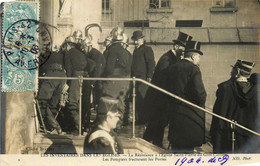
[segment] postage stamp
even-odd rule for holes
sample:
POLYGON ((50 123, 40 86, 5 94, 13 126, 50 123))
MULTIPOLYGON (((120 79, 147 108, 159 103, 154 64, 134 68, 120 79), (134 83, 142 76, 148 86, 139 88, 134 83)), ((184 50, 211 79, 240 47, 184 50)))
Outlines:
MULTIPOLYGON (((46 42, 51 40, 50 36, 47 32, 43 32, 40 27, 40 23, 37 21, 39 17, 39 8, 38 3, 13 2, 4 4, 4 14, 3 18, 2 41, 2 92, 13 91, 34 91, 37 87, 37 76, 38 58, 40 50, 39 42, 40 42, 39 35, 41 32, 41 35, 46 42)), ((49 44, 45 44, 45 48, 48 52, 51 49, 50 42, 49 44)), ((48 58, 43 58, 45 59, 40 59, 42 64, 48 58)))

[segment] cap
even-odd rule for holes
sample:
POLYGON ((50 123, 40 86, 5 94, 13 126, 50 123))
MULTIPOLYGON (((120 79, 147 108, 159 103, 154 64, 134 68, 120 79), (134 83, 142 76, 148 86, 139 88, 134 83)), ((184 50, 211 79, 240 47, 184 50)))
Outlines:
POLYGON ((118 104, 119 106, 119 100, 115 99, 111 97, 101 97, 97 108, 97 114, 101 114, 105 115, 109 112, 116 113, 116 112, 120 112, 119 108, 118 104))

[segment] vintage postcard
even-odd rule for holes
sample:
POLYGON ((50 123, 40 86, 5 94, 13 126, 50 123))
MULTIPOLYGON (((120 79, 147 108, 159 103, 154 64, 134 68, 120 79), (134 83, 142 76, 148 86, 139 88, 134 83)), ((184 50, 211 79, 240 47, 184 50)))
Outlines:
POLYGON ((259 165, 260 143, 260 51, 260 18, 260 0, 16 0, 12 1, 0 1, 1 45, 0 146, 0 165, 57 165, 62 161, 62 165, 82 165, 86 163, 93 165, 172 165, 176 166, 193 165, 259 165))

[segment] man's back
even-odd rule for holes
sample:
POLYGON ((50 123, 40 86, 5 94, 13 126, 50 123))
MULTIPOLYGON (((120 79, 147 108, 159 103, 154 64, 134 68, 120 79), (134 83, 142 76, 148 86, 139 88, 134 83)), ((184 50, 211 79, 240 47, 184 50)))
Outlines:
POLYGON ((202 81, 201 73, 199 67, 195 65, 191 62, 185 59, 184 59, 179 62, 170 66, 169 69, 169 73, 168 75, 169 79, 168 90, 173 93, 199 106, 205 107, 206 96, 206 92, 202 81))
POLYGON ((105 72, 106 76, 115 75, 127 75, 127 73, 129 66, 129 56, 127 51, 122 47, 120 43, 114 43, 114 44, 110 46, 107 57, 106 66, 105 72))

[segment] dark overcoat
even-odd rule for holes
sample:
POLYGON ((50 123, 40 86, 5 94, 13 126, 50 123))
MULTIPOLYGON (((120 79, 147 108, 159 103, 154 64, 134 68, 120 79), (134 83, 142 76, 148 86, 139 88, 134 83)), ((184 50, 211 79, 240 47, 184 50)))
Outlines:
MULTIPOLYGON (((256 128, 256 122, 258 113, 257 100, 257 86, 250 83, 246 83, 249 88, 248 92, 244 92, 238 82, 230 79, 230 80, 224 82, 218 85, 218 89, 216 93, 217 98, 213 108, 213 112, 217 114, 225 117, 231 120, 233 120, 242 125, 250 129, 255 130, 256 128)), ((210 133, 213 145, 213 151, 216 153, 227 153, 232 151, 232 131, 230 123, 224 121, 213 116, 210 133)), ((243 153, 254 152, 255 146, 250 146, 247 144, 253 135, 239 127, 235 127, 235 152, 239 153, 243 153)), ((259 138, 255 142, 258 142, 258 148, 259 146, 259 138)))
MULTIPOLYGON (((122 47, 121 43, 117 42, 119 43, 113 43, 109 48, 106 57, 106 62, 105 77, 111 78, 115 78, 117 77, 121 78, 125 78, 129 76, 130 74, 130 60, 129 56, 130 56, 128 51, 122 47)), ((116 98, 119 100, 119 106, 122 111, 126 110, 125 109, 125 102, 124 104, 125 97, 129 87, 129 82, 127 81, 103 81, 102 84, 102 95, 104 96, 108 96, 116 98)))
MULTIPOLYGON (((172 99, 170 103, 168 108, 170 116, 170 125, 168 138, 171 143, 174 147, 186 149, 195 147, 200 146, 204 143, 205 117, 205 113, 183 103, 177 100, 172 99)), ((206 96, 206 92, 203 84, 202 79, 201 73, 199 67, 195 65, 191 62, 185 59, 184 59, 179 62, 170 66, 169 70, 168 90, 172 93, 197 105, 201 107, 205 107, 206 96)))
MULTIPOLYGON (((146 107, 145 106, 145 111, 147 115, 148 121, 149 119, 152 123, 156 120, 153 118, 160 119, 158 117, 158 113, 165 115, 165 109, 167 105, 167 95, 153 88, 149 87, 147 91, 144 99, 146 107)), ((162 55, 157 64, 155 68, 151 83, 164 89, 166 88, 167 75, 166 73, 169 66, 177 62, 177 58, 175 54, 170 50, 169 51, 162 55)), ((159 116, 163 119, 159 120, 164 122, 168 123, 164 116, 159 116)))
POLYGON ((106 63, 105 58, 101 52, 94 48, 92 48, 90 52, 87 55, 87 57, 95 62, 96 64, 95 73, 94 71, 93 75, 89 75, 92 77, 99 77, 103 74, 105 67, 106 63))
POLYGON ((106 56, 106 64, 105 73, 106 77, 124 77, 127 75, 129 75, 130 70, 129 55, 127 51, 121 45, 121 43, 113 43, 109 48, 106 56))
POLYGON ((132 70, 132 76, 134 76, 138 78, 141 78, 146 80, 148 78, 152 78, 155 66, 154 54, 152 48, 147 46, 144 44, 137 48, 136 47, 133 53, 132 70))
MULTIPOLYGON (((38 100, 49 100, 50 107, 52 107, 56 108, 58 105, 59 100, 60 98, 60 94, 64 84, 65 84, 66 80, 56 80, 50 79, 48 80, 42 80, 40 83, 38 96, 38 100)), ((40 72, 45 74, 44 75, 44 76, 51 77, 66 77, 66 74, 64 66, 64 55, 60 52, 53 52, 50 56, 48 60, 40 67, 40 72)))
MULTIPOLYGON (((154 54, 152 48, 144 44, 134 50, 133 54, 133 58, 131 72, 131 76, 133 77, 140 78, 144 80, 150 79, 152 78, 155 66, 154 54)), ((142 83, 138 82, 137 81, 136 88, 136 115, 137 123, 141 124, 145 123, 145 115, 146 117, 144 110, 145 106, 144 103, 144 99, 148 86, 142 83)))

